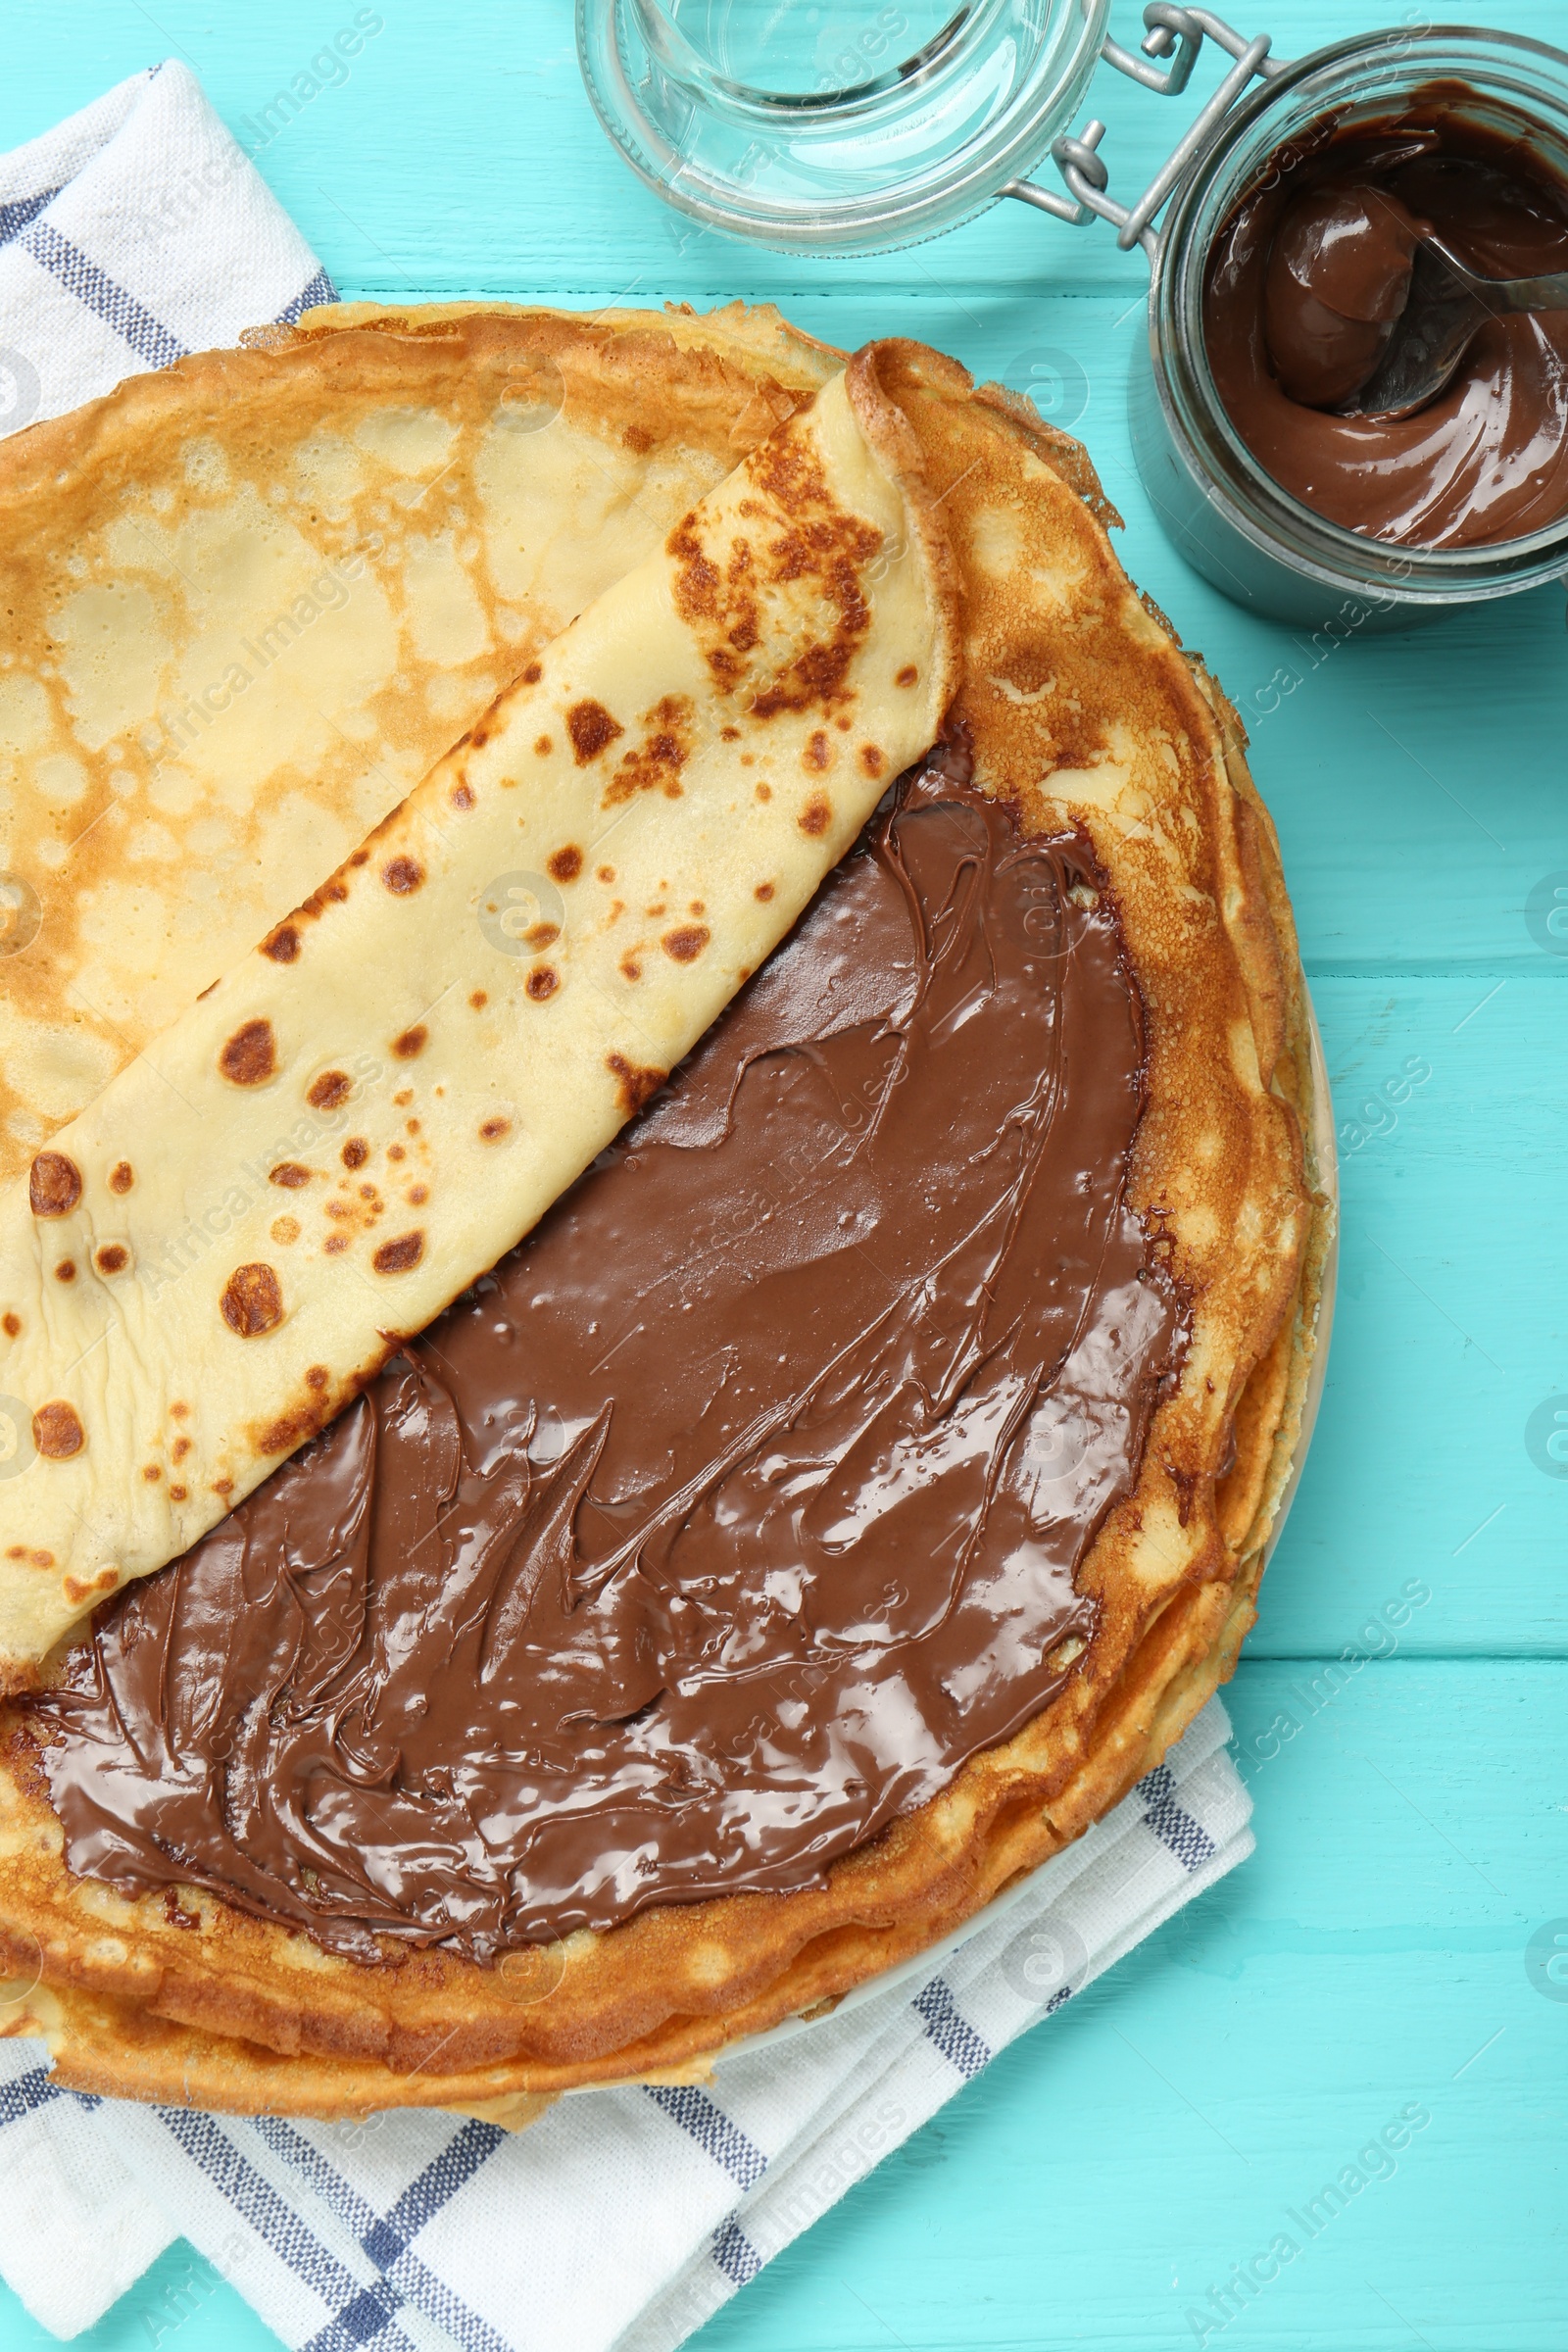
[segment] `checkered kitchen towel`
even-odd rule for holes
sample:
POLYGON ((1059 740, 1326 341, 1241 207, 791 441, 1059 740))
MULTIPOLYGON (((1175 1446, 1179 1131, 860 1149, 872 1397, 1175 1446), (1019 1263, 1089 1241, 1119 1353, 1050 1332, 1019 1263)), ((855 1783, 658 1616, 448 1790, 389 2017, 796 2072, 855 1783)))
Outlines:
MULTIPOLYGON (((1217 1699, 1132 1795, 938 1961, 783 2040, 719 2061, 711 2088, 596 2090, 565 2097, 522 2135, 445 2116, 399 2114, 344 2126, 236 2120, 83 2098, 52 2087, 37 2043, 0 2043, 0 2270, 44 2326, 65 2336, 92 2323, 176 2235, 194 2242, 287 2344, 319 2352, 669 2352, 1020 2034, 1056 2011, 1151 1931, 1250 1853, 1250 1800, 1225 1748, 1229 1726, 1217 1699)), ((156 2341, 162 2305, 142 2312, 156 2341)), ((162 2315, 172 2328, 190 2290, 162 2315)))
POLYGON ((0 157, 0 435, 75 407, 131 374, 172 365, 190 351, 234 344, 248 326, 293 320, 305 309, 336 298, 327 274, 181 63, 172 59, 126 80, 42 137, 0 157))
MULTIPOLYGON (((176 2237, 192 2240, 289 2346, 531 2352, 668 2352, 992 2060, 1251 1849, 1248 1799, 1224 1747, 1229 1728, 1216 1701, 1131 1797, 948 1956, 784 2041, 720 2063, 712 2088, 597 2091, 564 2099, 523 2136, 438 2115, 394 2115, 350 2128, 234 2121, 86 2099, 52 2086, 39 2044, 0 2042, 0 2271, 45 2328, 67 2336, 93 2323, 176 2237)), ((0 433, 91 397, 127 375, 333 297, 327 277, 181 66, 172 62, 122 85, 50 135, 0 161, 0 433)), ((189 2283, 142 2310, 155 2343, 192 2305, 189 2283)))

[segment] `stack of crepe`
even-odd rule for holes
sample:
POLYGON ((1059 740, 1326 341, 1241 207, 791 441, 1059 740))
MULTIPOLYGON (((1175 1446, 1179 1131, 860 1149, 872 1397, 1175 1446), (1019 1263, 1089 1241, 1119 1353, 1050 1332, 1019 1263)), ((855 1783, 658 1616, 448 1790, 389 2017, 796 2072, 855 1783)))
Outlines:
POLYGON ((508 2114, 569 2083, 678 2075, 734 2038, 823 2003, 934 1939, 1090 1825, 1158 1759, 1235 1660, 1299 1429, 1326 1232, 1309 1157, 1306 1007, 1275 846, 1229 705, 1120 571, 1088 460, 1025 408, 919 345, 874 344, 847 362, 764 313, 568 316, 459 306, 321 312, 243 352, 211 354, 15 439, 0 454, 8 634, 0 689, 7 921, 0 1008, 0 1686, 16 1697, 0 1784, 0 2030, 45 2035, 63 2082, 117 2094, 319 2115, 417 2103, 508 2114), (644 1107, 800 917, 898 778, 943 738, 1029 839, 1071 835, 1113 906, 1143 1028, 1142 1108, 1125 1187, 1184 1322, 1130 1489, 1100 1521, 1075 1582, 1087 1604, 1048 1705, 948 1775, 942 1790, 789 1892, 712 1892, 478 1956, 434 1926, 344 1949, 196 1873, 142 1887, 61 1829, 35 1693, 71 1677, 89 1616, 190 1551, 514 1247, 644 1107))

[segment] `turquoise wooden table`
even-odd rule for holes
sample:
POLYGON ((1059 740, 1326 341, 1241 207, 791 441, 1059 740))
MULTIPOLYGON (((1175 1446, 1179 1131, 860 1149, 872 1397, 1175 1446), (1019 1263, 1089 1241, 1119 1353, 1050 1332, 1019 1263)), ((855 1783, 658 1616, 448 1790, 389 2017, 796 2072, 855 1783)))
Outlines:
MULTIPOLYGON (((1544 1973, 1549 1935, 1568 1928, 1568 1261, 1563 1205, 1568 1164, 1568 943, 1544 919, 1568 874, 1568 637, 1560 589, 1503 602, 1432 629, 1318 646, 1232 607, 1187 570, 1157 530, 1130 464, 1122 393, 1142 308, 1143 261, 1008 205, 948 238, 869 263, 777 258, 696 229, 647 195, 607 146, 580 92, 567 0, 381 0, 381 24, 347 73, 259 146, 258 165, 350 298, 535 297, 576 306, 765 298, 836 343, 912 332, 1026 392, 1086 440, 1126 524, 1126 563, 1221 676, 1251 726, 1256 776, 1277 817, 1335 1088, 1343 1158, 1344 1256, 1329 1384, 1309 1466, 1228 1702, 1255 1804, 1256 1857, 989 2071, 736 2300, 700 2339, 704 2352, 937 2352, 1089 2345, 1125 2352, 1223 2343, 1225 2352, 1564 2352, 1568 1987, 1544 1973), (1417 2102, 1431 2121, 1223 2328, 1190 2319, 1396 2115, 1417 2102)), ((235 9, 219 0, 24 0, 8 13, 0 148, 29 137, 149 61, 183 55, 232 126, 256 116, 354 12, 346 0, 235 9)), ((180 2352, 239 2352, 273 2340, 202 2262, 176 2247, 83 2343, 100 2352, 180 2339, 180 2352)), ((1093 98, 1113 128, 1119 182, 1139 185, 1202 89, 1171 105, 1102 73, 1093 98)), ((1287 54, 1373 22, 1377 0, 1272 0, 1255 14, 1287 54)), ((1469 20, 1563 38, 1563 0, 1469 0, 1469 20)), ((47 2341, 10 2299, 0 2301, 3 2352, 47 2341)))

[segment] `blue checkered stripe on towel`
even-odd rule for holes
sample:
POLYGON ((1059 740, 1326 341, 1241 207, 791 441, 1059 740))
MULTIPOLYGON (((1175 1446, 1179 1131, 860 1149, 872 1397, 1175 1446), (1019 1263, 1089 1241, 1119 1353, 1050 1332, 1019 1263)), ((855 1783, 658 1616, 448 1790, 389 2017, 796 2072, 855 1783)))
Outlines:
MULTIPOLYGON (((191 355, 184 344, 130 293, 41 215, 60 189, 48 189, 30 198, 0 204, 0 246, 16 239, 20 249, 51 274, 89 311, 114 329, 149 369, 163 369, 191 355)), ((270 323, 293 324, 308 308, 335 302, 338 297, 324 267, 283 308, 270 323)))

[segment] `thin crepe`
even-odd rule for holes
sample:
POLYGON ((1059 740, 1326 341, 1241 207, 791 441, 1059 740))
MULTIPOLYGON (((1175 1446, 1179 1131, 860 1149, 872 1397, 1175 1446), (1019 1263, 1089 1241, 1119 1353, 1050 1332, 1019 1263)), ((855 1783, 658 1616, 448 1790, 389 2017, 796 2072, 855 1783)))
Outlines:
POLYGON ((382 312, 364 305, 310 313, 299 329, 267 329, 262 348, 201 354, 0 444, 0 1181, 24 1169, 39 1146, 364 839, 542 645, 653 549, 685 512, 844 360, 763 312, 569 315, 498 306, 382 312))
POLYGON ((794 920, 893 777, 933 740, 956 683, 955 586, 912 432, 881 388, 871 345, 542 653, 394 814, 246 958, 122 1072, 0 1200, 0 1381, 14 1437, 13 1473, 0 1490, 0 1684, 24 1687, 53 1643, 100 1597, 177 1555, 335 1413, 395 1349, 515 1242, 648 1096, 794 920))

